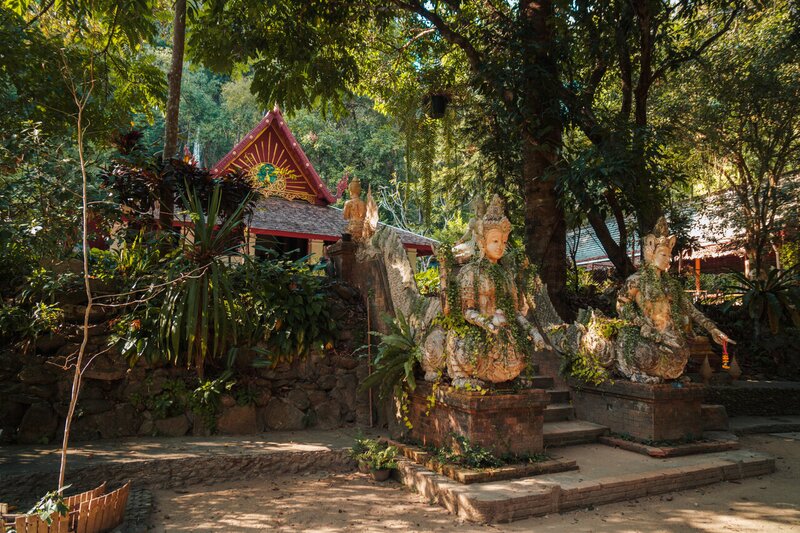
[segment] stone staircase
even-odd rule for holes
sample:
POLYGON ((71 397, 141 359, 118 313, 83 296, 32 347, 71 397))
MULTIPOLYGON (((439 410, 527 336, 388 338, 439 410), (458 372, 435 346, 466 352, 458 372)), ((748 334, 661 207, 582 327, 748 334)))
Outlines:
POLYGON ((608 433, 609 429, 604 426, 581 420, 576 419, 574 409, 570 400, 570 392, 568 388, 556 388, 553 377, 537 376, 532 379, 534 387, 547 390, 550 395, 550 402, 545 409, 543 432, 544 444, 546 448, 572 445, 596 442, 599 437, 608 433))

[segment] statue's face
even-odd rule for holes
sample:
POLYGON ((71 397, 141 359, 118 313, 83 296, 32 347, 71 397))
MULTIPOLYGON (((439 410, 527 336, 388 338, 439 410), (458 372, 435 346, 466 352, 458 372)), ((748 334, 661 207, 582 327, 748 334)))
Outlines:
POLYGON ((657 247, 653 255, 652 260, 652 264, 658 269, 662 271, 666 271, 669 269, 671 261, 671 248, 663 245, 657 247))
POLYGON ((360 196, 361 191, 361 187, 359 182, 355 181, 352 181, 349 186, 348 189, 352 198, 360 196))
POLYGON ((508 234, 499 229, 493 229, 488 231, 487 231, 484 237, 484 255, 490 262, 496 262, 502 258, 504 254, 508 238, 508 234))

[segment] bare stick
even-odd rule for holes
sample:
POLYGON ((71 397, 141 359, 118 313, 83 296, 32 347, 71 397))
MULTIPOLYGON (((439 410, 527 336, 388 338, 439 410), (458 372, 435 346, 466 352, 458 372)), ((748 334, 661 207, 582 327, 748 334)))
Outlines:
MULTIPOLYGON (((82 95, 72 77, 66 57, 63 57, 64 65, 63 74, 68 88, 77 108, 76 126, 77 136, 77 143, 82 181, 82 246, 84 286, 87 299, 87 303, 84 315, 82 340, 78 353, 73 375, 73 380, 69 408, 66 418, 62 445, 58 487, 58 492, 62 494, 64 487, 68 445, 71 425, 80 392, 82 373, 82 364, 89 338, 89 321, 93 300, 89 276, 88 211, 86 162, 84 155, 84 131, 83 114, 95 82, 92 59, 87 72, 88 78, 88 87, 82 95)), ((87 84, 85 78, 83 86, 87 84)))

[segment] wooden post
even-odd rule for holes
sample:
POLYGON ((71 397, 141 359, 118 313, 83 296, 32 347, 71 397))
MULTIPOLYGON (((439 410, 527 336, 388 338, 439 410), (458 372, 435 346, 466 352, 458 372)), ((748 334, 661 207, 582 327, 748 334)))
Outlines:
POLYGON ((309 239, 309 248, 310 256, 309 261, 312 265, 320 262, 324 256, 324 241, 316 239, 309 239))
POLYGON ((406 251, 409 261, 410 261, 413 272, 417 273, 417 253, 416 249, 411 248, 407 248, 406 251))
POLYGON ((699 300, 701 289, 701 282, 700 278, 701 268, 701 262, 700 258, 695 258, 695 284, 696 296, 699 300))

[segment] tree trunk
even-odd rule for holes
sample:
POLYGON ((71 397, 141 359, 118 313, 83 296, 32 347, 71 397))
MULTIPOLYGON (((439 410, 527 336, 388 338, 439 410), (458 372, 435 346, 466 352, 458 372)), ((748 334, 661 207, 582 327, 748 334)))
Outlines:
MULTIPOLYGON (((166 162, 177 153, 178 125, 181 91, 182 72, 185 46, 186 12, 186 0, 175 0, 174 8, 172 61, 168 75, 169 89, 165 120, 165 141, 162 156, 162 161, 166 162)), ((171 184, 162 182, 159 201, 160 207, 159 221, 162 229, 169 229, 172 225, 174 206, 174 190, 171 184)))
POLYGON ((541 279, 547 285, 549 294, 555 308, 564 318, 568 312, 565 298, 566 280, 566 224, 556 188, 558 155, 561 147, 563 126, 561 116, 559 92, 560 86, 557 63, 554 57, 555 45, 552 29, 554 22, 553 4, 551 0, 520 2, 520 15, 525 34, 523 64, 525 76, 522 127, 522 188, 524 196, 525 239, 527 254, 533 264, 538 266, 541 279))
POLYGON ((619 277, 625 279, 636 270, 628 254, 627 247, 622 240, 619 244, 614 240, 609 231, 604 219, 597 212, 592 210, 587 213, 587 218, 609 259, 614 266, 619 277))

